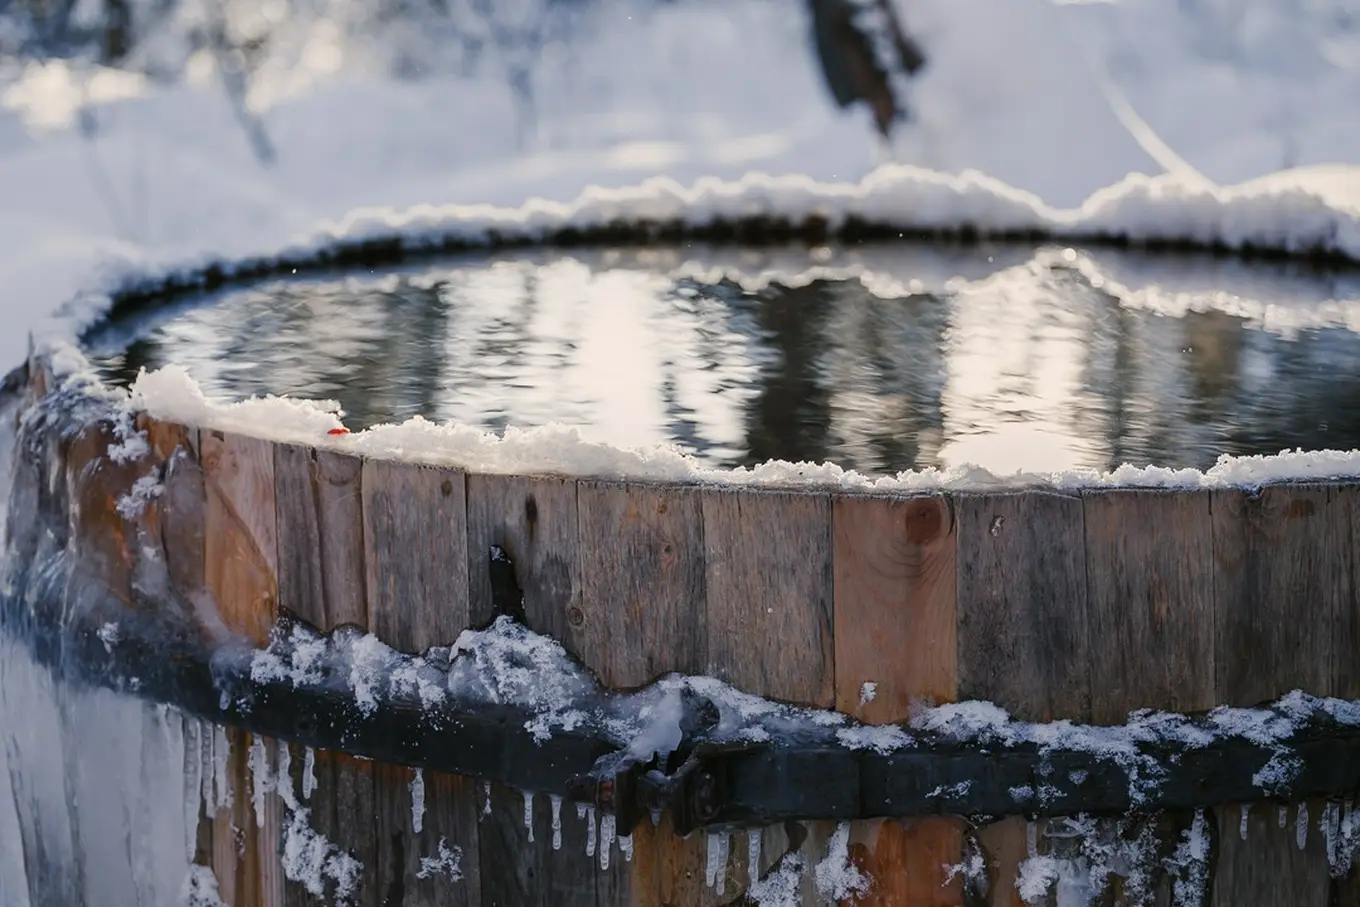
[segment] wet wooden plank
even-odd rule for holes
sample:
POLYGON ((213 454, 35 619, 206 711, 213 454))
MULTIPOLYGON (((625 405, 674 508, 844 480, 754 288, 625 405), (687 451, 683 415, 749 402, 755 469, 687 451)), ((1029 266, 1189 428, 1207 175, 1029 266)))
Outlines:
MULTIPOLYGON (((274 461, 279 533, 278 582, 280 605, 327 633, 343 625, 369 629, 367 558, 363 550, 365 530, 362 493, 362 460, 346 455, 294 445, 276 445, 274 461)), ((310 827, 362 863, 354 905, 365 907, 379 903, 375 783, 372 763, 335 752, 316 752, 316 788, 311 799, 310 827)), ((290 883, 287 887, 288 904, 299 905, 316 902, 301 884, 290 883)))
POLYGON ((578 539, 577 483, 571 479, 486 475, 467 476, 468 533, 468 576, 472 617, 478 626, 489 622, 494 614, 488 561, 491 545, 499 545, 511 557, 524 598, 525 615, 530 627, 561 642, 568 650, 580 656, 580 630, 584 622, 578 539))
POLYGON ((149 502, 147 511, 156 544, 163 553, 170 589, 180 601, 196 609, 202 606, 202 591, 205 583, 206 513, 204 476, 199 457, 199 431, 185 426, 153 420, 143 414, 138 418, 137 427, 146 432, 153 458, 162 465, 164 489, 160 495, 149 502))
MULTIPOLYGON (((709 647, 708 672, 744 691, 764 697, 818 707, 834 707, 836 683, 833 620, 832 506, 830 496, 822 493, 713 489, 704 491, 703 506, 709 647)), ((812 866, 821 859, 836 824, 829 822, 799 823, 806 839, 801 848, 812 866)), ((770 829, 764 847, 775 853, 786 838, 782 829, 770 829)), ((810 873, 803 878, 802 897, 806 903, 816 902, 815 881, 810 873)), ((729 862, 728 880, 743 880, 739 857, 729 862)))
MULTIPOLYGON (((1216 632, 1216 699, 1224 705, 1253 706, 1297 689, 1318 695, 1355 695, 1356 619, 1351 575, 1355 545, 1351 520, 1355 497, 1352 489, 1325 485, 1277 485, 1253 493, 1243 490, 1214 491, 1211 500, 1214 540, 1216 632)), ((1292 810, 1285 829, 1280 829, 1273 808, 1253 808, 1247 842, 1225 834, 1216 878, 1215 905, 1240 903, 1248 891, 1259 903, 1286 903, 1307 907, 1328 903, 1326 856, 1299 850, 1294 840, 1296 815, 1292 810)))
MULTIPOLYGON (((362 465, 362 506, 369 621, 376 636, 403 652, 420 653, 436 645, 449 645, 469 625, 465 485, 462 471, 371 459, 362 465)), ((373 766, 376 866, 373 882, 379 903, 423 907, 438 904, 477 907, 481 902, 481 872, 476 785, 472 780, 436 772, 423 772, 415 789, 416 772, 404 766, 373 766)))
POLYGON ((1187 711, 1206 710, 1216 705, 1214 672, 1215 654, 1213 531, 1208 495, 1201 492, 1175 492, 1144 490, 1101 490, 1083 495, 1090 622, 1092 720, 1097 723, 1124 724, 1130 711, 1141 708, 1187 711))
MULTIPOLYGON (((582 622, 576 481, 567 479, 482 475, 470 475, 467 480, 468 534, 467 568, 472 612, 477 625, 490 621, 494 613, 488 560, 491 545, 499 545, 513 561, 516 577, 524 595, 524 617, 530 629, 556 639, 584 662, 591 662, 578 637, 582 622)), ((553 847, 552 811, 549 797, 536 797, 533 814, 534 843, 528 842, 529 830, 525 823, 523 793, 493 786, 490 812, 481 817, 482 861, 487 882, 483 892, 485 904, 594 905, 600 886, 611 892, 626 869, 616 850, 608 872, 598 869, 598 859, 587 856, 587 827, 570 804, 559 809, 558 847, 553 847)))
MULTIPOLYGON (((703 516, 700 492, 690 488, 607 482, 581 481, 577 491, 581 626, 573 638, 580 654, 606 685, 619 688, 641 686, 668 672, 704 673, 707 661, 703 516)), ((668 822, 659 828, 644 820, 634 835, 634 860, 622 874, 598 881, 597 901, 600 905, 646 907, 668 904, 702 906, 716 902, 713 893, 704 886, 705 851, 702 834, 682 840, 671 833, 668 822)))
POLYGON ((1280 824, 1280 807, 1267 803, 1257 804, 1249 811, 1245 841, 1241 836, 1241 809, 1234 805, 1217 809, 1218 853, 1210 907, 1234 907, 1245 904, 1277 904, 1292 907, 1328 907, 1332 885, 1329 875, 1325 844, 1317 825, 1322 804, 1315 801, 1307 805, 1304 826, 1300 834, 1298 806, 1285 808, 1284 825, 1280 824), (1298 847, 1300 836, 1304 842, 1303 848, 1298 847))
MULTIPOLYGON (((383 902, 377 882, 379 851, 375 828, 377 805, 374 786, 373 763, 333 751, 317 750, 314 756, 315 788, 303 806, 309 813, 306 817, 306 827, 327 840, 336 850, 328 852, 328 862, 342 851, 362 865, 355 881, 355 891, 342 901, 357 907, 376 907, 383 902)), ((312 907, 340 902, 335 878, 329 873, 323 873, 324 895, 319 898, 309 892, 302 881, 289 879, 284 890, 284 902, 291 907, 312 907)))
POLYGON ((389 645, 407 653, 418 653, 436 645, 450 645, 469 624, 465 485, 462 471, 371 459, 362 465, 362 509, 368 607, 372 632, 389 645))
POLYGON ((211 865, 218 882, 221 900, 229 907, 278 907, 286 902, 280 858, 282 845, 282 808, 276 796, 268 795, 262 799, 263 811, 257 816, 254 807, 254 780, 249 766, 253 735, 238 729, 226 729, 226 738, 229 748, 226 766, 231 803, 215 813, 211 838, 212 854, 211 865))
MULTIPOLYGON (((207 598, 214 606, 200 608, 205 621, 215 614, 225 628, 263 646, 276 617, 277 542, 273 485, 273 451, 268 442, 204 429, 198 433, 204 492, 204 573, 207 598)), ((227 734, 230 750, 229 773, 233 802, 215 816, 212 835, 213 865, 225 903, 234 907, 262 904, 277 905, 283 902, 277 855, 281 847, 282 816, 273 797, 265 799, 265 821, 257 824, 252 807, 248 757, 252 738, 248 733, 231 730, 227 734)))
POLYGON ((578 532, 581 587, 581 624, 577 638, 585 659, 607 685, 620 688, 642 686, 670 671, 703 674, 707 666, 707 637, 703 613, 705 600, 704 530, 699 491, 692 488, 584 481, 578 484, 578 532))
POLYGON ((957 577, 959 698, 991 700, 1024 720, 1047 721, 1057 718, 1087 720, 1090 709, 1090 663, 1082 504, 1079 496, 1034 491, 996 495, 966 494, 955 498, 958 529, 957 577))
POLYGON ((279 444, 275 449, 275 483, 278 505, 278 534, 286 543, 279 549, 279 594, 281 606, 318 627, 330 629, 346 625, 368 628, 361 480, 362 460, 348 455, 296 445, 279 444))
POLYGON ((751 694, 807 705, 831 708, 835 703, 834 642, 832 632, 831 500, 824 494, 744 490, 708 490, 703 494, 703 512, 709 641, 708 672, 751 694))
MULTIPOLYGON (((965 494, 954 497, 957 528, 958 698, 993 701, 1025 720, 1089 719, 1091 696, 1082 500, 1077 496, 1041 491, 1002 494, 965 494)), ((1027 851, 1025 822, 1008 820, 978 829, 978 838, 989 860, 991 904, 1013 907, 1022 903, 1015 885, 1015 870, 1027 851)))
POLYGON ((200 431, 199 445, 206 497, 204 524, 206 588, 225 627, 259 645, 265 644, 276 617, 278 553, 275 512, 273 449, 269 442, 210 430, 200 431))
MULTIPOLYGON (((955 532, 950 502, 942 497, 896 499, 854 496, 837 498, 833 505, 834 602, 836 709, 873 725, 906 721, 914 704, 948 702, 956 699, 957 679, 955 532)), ((946 867, 961 861, 964 825, 960 819, 944 819, 859 821, 851 827, 851 853, 855 863, 873 879, 872 889, 858 903, 883 907, 900 904, 955 905, 963 903, 962 879, 948 880, 946 867)))
POLYGON ((1272 700, 1296 688, 1322 696, 1355 688, 1358 668, 1352 656, 1359 642, 1351 579, 1354 547, 1350 518, 1355 496, 1354 489, 1323 485, 1277 485, 1253 494, 1239 489, 1212 492, 1214 546, 1217 665, 1216 672, 1217 699, 1225 704, 1249 706, 1272 700))
POLYGON ((81 608, 107 611, 109 620, 117 620, 119 607, 135 607, 132 590, 138 557, 137 525, 120 511, 119 503, 139 479, 152 471, 151 465, 140 458, 119 461, 110 455, 110 449, 122 446, 110 423, 101 421, 86 426, 62 446, 62 464, 71 516, 71 542, 74 547, 73 569, 85 577, 75 588, 91 597, 91 601, 81 603, 81 608), (93 599, 95 589, 99 589, 101 602, 93 599))

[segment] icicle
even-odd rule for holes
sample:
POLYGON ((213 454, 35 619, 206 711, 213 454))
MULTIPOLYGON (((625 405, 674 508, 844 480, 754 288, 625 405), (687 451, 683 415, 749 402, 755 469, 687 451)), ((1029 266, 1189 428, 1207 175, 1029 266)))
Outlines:
POLYGON ((616 826, 616 816, 612 813, 605 812, 601 818, 599 855, 601 871, 609 868, 612 847, 614 842, 616 826))
POLYGON ((594 857, 596 850, 596 816, 594 807, 586 806, 587 838, 586 851, 587 857, 594 857))
POLYGON ((753 828, 747 830, 748 844, 748 884, 754 884, 759 878, 760 863, 762 846, 762 829, 753 828))
POLYGON ((1296 844, 1299 850, 1305 850, 1307 845, 1309 816, 1307 802, 1301 802, 1298 807, 1296 819, 1296 844))
POLYGON ((295 795, 291 773, 291 745, 284 741, 278 741, 278 751, 276 781, 276 786, 280 797, 290 810, 295 810, 300 807, 295 795))
POLYGON ((707 887, 714 888, 717 880, 719 857, 719 846, 718 835, 709 833, 706 837, 706 863, 705 878, 707 887))
POLYGON ((630 835, 620 836, 618 839, 620 849, 625 858, 625 862, 631 862, 633 858, 633 839, 631 833, 630 835))
POLYGON ((412 820, 413 833, 420 834, 423 828, 423 819, 425 812, 425 783, 422 768, 416 768, 410 784, 412 820))
POLYGON ((252 780, 252 805, 258 829, 264 827, 266 796, 274 787, 266 746, 262 738, 253 734, 248 761, 252 780))
POLYGON ((201 797, 208 816, 212 817, 216 811, 216 804, 214 798, 215 764, 213 756, 213 726, 205 723, 200 723, 200 744, 201 748, 200 757, 202 764, 201 780, 202 784, 201 797))
POLYGON ((1239 836, 1242 841, 1248 840, 1248 830, 1250 809, 1249 805, 1244 803, 1240 807, 1239 836))
POLYGON ((716 873, 715 887, 720 896, 726 890, 726 879, 727 865, 730 848, 730 833, 723 832, 718 834, 718 863, 716 873))
POLYGON ((1027 856, 1031 858, 1037 856, 1037 825, 1033 820, 1027 822, 1026 831, 1026 836, 1027 856))
POLYGON ((649 811, 650 816, 653 827, 658 827, 661 822, 663 814, 663 809, 658 807, 651 807, 649 811))
POLYGON ((233 802, 233 792, 231 788, 228 767, 230 751, 230 741, 226 734, 225 727, 215 726, 213 745, 214 765, 214 780, 216 792, 216 810, 232 807, 233 802))
POLYGON ((561 809, 563 801, 563 797, 556 795, 550 795, 551 815, 552 847, 555 852, 561 849, 562 839, 561 809))
POLYGON ((311 747, 307 747, 305 751, 302 784, 302 794, 304 799, 310 799, 317 786, 317 781, 315 775, 315 750, 311 747))
POLYGON ((1281 805, 1278 810, 1277 819, 1278 827, 1282 829, 1286 828, 1288 824, 1288 820, 1287 805, 1281 805))
POLYGON ((483 795, 484 800, 482 812, 482 816, 487 816, 491 814, 491 783, 485 780, 482 785, 483 795))
POLYGON ((533 793, 526 791, 523 792, 524 814, 524 822, 527 833, 527 839, 529 843, 535 842, 533 823, 534 825, 533 806, 533 793))

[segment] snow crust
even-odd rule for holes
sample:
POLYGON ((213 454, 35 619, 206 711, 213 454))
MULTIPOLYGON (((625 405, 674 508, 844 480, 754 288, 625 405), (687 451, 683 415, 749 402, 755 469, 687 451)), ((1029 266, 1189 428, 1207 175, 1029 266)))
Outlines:
POLYGON ((331 449, 366 457, 459 467, 475 473, 613 477, 662 482, 688 482, 760 486, 790 486, 896 492, 1042 487, 1065 491, 1086 488, 1161 487, 1187 490, 1251 486, 1286 480, 1348 479, 1360 476, 1360 451, 1292 451, 1269 456, 1223 457, 1208 470, 1123 466, 1108 472, 1086 469, 1039 473, 997 474, 974 466, 902 472, 888 477, 869 476, 828 463, 773 461, 752 468, 714 469, 670 446, 624 449, 586 439, 576 427, 552 425, 528 429, 509 427, 500 435, 460 423, 436 424, 418 416, 399 424, 380 425, 361 432, 331 434, 344 428, 337 403, 274 396, 227 402, 210 400, 184 368, 174 365, 138 375, 126 404, 162 420, 331 449))
MULTIPOLYGON (((1136 805, 1154 797, 1164 776, 1165 750, 1196 750, 1222 739, 1240 739, 1268 748, 1282 745, 1308 723, 1321 717, 1351 727, 1360 726, 1360 708, 1349 702, 1293 692, 1268 708, 1247 710, 1220 706, 1198 722, 1177 713, 1134 711, 1123 726, 1090 726, 1062 720, 1039 724, 1017 721, 992 702, 962 702, 923 709, 905 726, 862 727, 838 712, 789 706, 745 694, 712 677, 670 675, 639 691, 605 695, 594 678, 554 640, 538 635, 503 615, 484 630, 465 630, 452 646, 423 657, 401 655, 370 635, 338 633, 330 640, 300 626, 274 636, 268 649, 255 652, 253 676, 302 687, 322 683, 318 674, 296 669, 297 658, 326 668, 321 674, 348 678, 352 689, 371 697, 377 709, 417 696, 410 684, 395 680, 403 666, 416 665, 428 682, 464 702, 516 706, 525 713, 524 729, 540 742, 577 730, 598 732, 639 762, 669 755, 681 744, 685 697, 702 696, 717 706, 717 724, 706 734, 714 743, 777 739, 834 741, 849 749, 872 749, 884 755, 941 740, 991 747, 1036 746, 1040 756, 1058 751, 1081 752, 1119 765, 1127 775, 1130 800, 1136 805)), ((1041 808, 1055 793, 1050 785, 1016 787, 1010 792, 1017 809, 1041 808)), ((1293 777, 1264 770, 1255 781, 1263 797, 1276 793, 1293 777)), ((931 793, 943 803, 965 791, 942 785, 931 793)), ((613 828, 603 816, 600 845, 608 848, 613 828)), ((532 794, 525 793, 525 822, 532 828, 532 794)), ((1034 880, 1048 875, 1036 865, 1034 880)))

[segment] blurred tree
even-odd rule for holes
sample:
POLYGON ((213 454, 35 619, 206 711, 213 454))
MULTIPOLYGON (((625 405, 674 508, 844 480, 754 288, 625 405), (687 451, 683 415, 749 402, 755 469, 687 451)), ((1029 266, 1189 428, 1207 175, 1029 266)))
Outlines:
POLYGON ((913 76, 925 66, 926 59, 921 48, 904 30, 890 0, 808 0, 811 15, 814 45, 829 89, 836 103, 843 109, 862 99, 870 107, 880 134, 887 138, 895 121, 908 118, 909 114, 893 83, 896 79, 913 76))

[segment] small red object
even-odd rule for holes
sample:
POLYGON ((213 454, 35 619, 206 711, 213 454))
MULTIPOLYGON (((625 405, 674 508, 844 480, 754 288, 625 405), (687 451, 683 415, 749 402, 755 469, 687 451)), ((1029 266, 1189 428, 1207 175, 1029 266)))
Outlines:
POLYGON ((348 428, 341 427, 328 430, 328 435, 342 435, 349 434, 350 430, 348 428))

